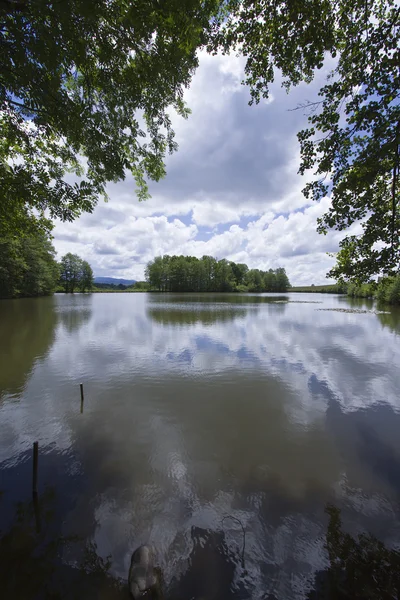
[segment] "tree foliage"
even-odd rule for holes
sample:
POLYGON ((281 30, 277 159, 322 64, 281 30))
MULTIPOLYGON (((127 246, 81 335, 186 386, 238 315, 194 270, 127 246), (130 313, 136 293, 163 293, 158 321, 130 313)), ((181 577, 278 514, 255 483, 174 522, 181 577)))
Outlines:
POLYGON ((285 292, 291 287, 284 268, 264 272, 257 269, 249 270, 246 264, 239 264, 223 259, 219 261, 210 256, 204 256, 200 259, 189 256, 171 256, 167 255, 163 257, 160 256, 149 262, 146 268, 146 279, 152 289, 169 292, 229 292, 233 291, 270 292, 285 292))
POLYGON ((12 518, 7 524, 6 530, 0 532, 0 559, 2 566, 0 570, 0 585, 4 596, 8 598, 31 600, 38 597, 62 599, 84 597, 100 597, 105 594, 107 598, 121 599, 126 598, 126 589, 119 578, 115 578, 110 574, 111 561, 110 556, 103 558, 98 551, 96 544, 75 533, 63 535, 59 525, 60 501, 57 487, 48 484, 39 499, 34 501, 26 500, 15 503, 12 518), (59 557, 72 552, 77 558, 72 566, 59 557))
POLYGON ((318 229, 322 234, 331 228, 345 230, 355 224, 360 229, 344 238, 336 267, 327 276, 366 282, 372 275, 396 273, 400 262, 399 158, 400 152, 400 105, 399 101, 400 79, 400 9, 395 0, 340 0, 333 2, 326 0, 295 0, 289 3, 282 0, 231 0, 228 4, 229 18, 216 32, 208 48, 215 51, 221 47, 227 52, 234 48, 240 51, 247 59, 245 70, 246 80, 251 89, 251 103, 268 96, 270 83, 274 80, 277 66, 283 74, 283 85, 287 88, 302 81, 309 82, 328 56, 335 65, 317 100, 303 104, 309 115, 309 127, 298 135, 301 148, 300 174, 312 168, 317 178, 304 188, 305 197, 318 201, 330 193, 332 201, 331 209, 319 220, 318 229))
POLYGON ((61 285, 66 293, 73 293, 76 291, 84 292, 91 291, 93 284, 93 272, 88 262, 82 259, 76 254, 68 253, 62 257, 59 267, 61 285))
POLYGON ((48 295, 54 291, 58 278, 58 268, 55 259, 55 251, 47 235, 41 231, 34 231, 28 235, 18 238, 2 234, 0 238, 0 298, 29 297, 48 295))
POLYGON ((342 599, 375 600, 398 598, 400 591, 400 553, 398 549, 387 548, 380 540, 370 534, 362 533, 356 538, 343 531, 342 526, 340 511, 337 507, 330 505, 325 509, 330 518, 326 536, 326 548, 328 553, 330 565, 328 569, 330 598, 342 599))
POLYGON ((93 273, 92 269, 90 265, 87 261, 83 260, 82 262, 80 275, 79 290, 82 292, 90 291, 92 288, 94 280, 93 273))
MULTIPOLYGON (((92 212, 99 196, 106 196, 106 183, 120 181, 129 170, 135 178, 140 200, 147 196, 146 177, 157 181, 164 173, 164 156, 177 148, 168 111, 171 107, 184 117, 188 114, 181 97, 198 63, 196 49, 205 42, 212 17, 218 9, 218 0, 138 0, 134 3, 117 0, 72 0, 60 2, 41 0, 9 0, 0 3, 0 219, 5 219, 13 230, 21 229, 27 217, 42 216, 47 208, 49 216, 71 221, 83 211, 92 212)), ((37 225, 49 224, 39 219, 37 225)))
POLYGON ((393 277, 385 277, 380 279, 378 283, 374 281, 362 284, 350 283, 347 287, 347 295, 351 297, 362 298, 376 298, 379 303, 396 305, 400 305, 400 275, 393 277))

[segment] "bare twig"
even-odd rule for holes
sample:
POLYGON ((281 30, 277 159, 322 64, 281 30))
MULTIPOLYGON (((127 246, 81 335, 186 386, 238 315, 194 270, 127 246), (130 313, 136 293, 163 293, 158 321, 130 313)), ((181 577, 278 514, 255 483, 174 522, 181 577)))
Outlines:
POLYGON ((296 108, 288 109, 288 112, 293 112, 302 109, 304 110, 309 109, 314 112, 317 110, 318 106, 322 104, 324 102, 322 101, 317 101, 313 102, 307 101, 306 102, 298 104, 296 108))

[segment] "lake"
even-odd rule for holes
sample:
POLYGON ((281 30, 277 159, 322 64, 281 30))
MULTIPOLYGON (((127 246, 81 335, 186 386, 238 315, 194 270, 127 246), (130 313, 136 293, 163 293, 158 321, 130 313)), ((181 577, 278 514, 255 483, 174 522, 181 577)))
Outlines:
POLYGON ((166 597, 176 600, 250 598, 289 599, 318 598, 316 583, 329 565, 325 544, 328 519, 325 509, 329 502, 340 508, 344 528, 353 535, 369 530, 391 548, 400 539, 400 311, 378 312, 373 302, 319 294, 252 295, 214 294, 119 294, 82 294, 0 301, 0 318, 0 589, 8 591, 5 597, 31 599, 58 592, 60 598, 127 598, 126 582, 132 551, 142 543, 154 545, 162 572, 166 597), (32 442, 39 441, 38 504, 31 504, 32 442), (83 382, 85 399, 82 413, 79 384, 83 382))

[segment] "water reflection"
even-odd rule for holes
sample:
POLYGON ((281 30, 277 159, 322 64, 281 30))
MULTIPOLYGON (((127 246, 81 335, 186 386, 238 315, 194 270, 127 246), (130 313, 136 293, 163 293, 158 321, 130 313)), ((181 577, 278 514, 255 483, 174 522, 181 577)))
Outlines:
POLYGON ((67 333, 71 334, 79 330, 84 324, 88 322, 92 314, 92 310, 93 296, 90 294, 75 294, 77 295, 70 296, 62 295, 57 297, 57 302, 55 308, 59 322, 67 333))
POLYGON ((360 309, 369 310, 373 310, 375 306, 375 300, 368 298, 357 298, 349 297, 342 295, 344 296, 338 296, 339 302, 344 308, 360 309))
MULTIPOLYGON (((329 401, 326 417, 327 428, 341 446, 341 451, 343 458, 347 463, 347 477, 353 488, 362 490, 367 494, 379 490, 383 497, 390 498, 396 502, 400 499, 400 488, 398 476, 400 469, 400 445, 398 437, 398 432, 400 425, 400 414, 388 404, 379 404, 368 409, 362 408, 356 411, 347 413, 343 411, 338 400, 332 397, 329 401)), ((378 505, 377 512, 382 509, 378 505)))
POLYGON ((232 293, 234 294, 224 293, 205 293, 201 294, 197 293, 188 293, 184 294, 174 293, 151 293, 147 295, 148 303, 155 304, 161 303, 166 305, 184 303, 184 305, 195 303, 203 305, 211 304, 217 306, 221 304, 226 305, 232 305, 275 304, 289 301, 289 296, 285 295, 248 294, 232 293))
POLYGON ((246 314, 246 310, 241 308, 229 309, 197 310, 197 309, 187 310, 187 306, 178 305, 174 305, 174 308, 149 308, 147 312, 150 319, 161 325, 171 325, 175 326, 186 325, 192 325, 198 323, 208 326, 218 322, 225 322, 243 318, 246 314))
POLYGON ((40 497, 38 506, 41 526, 38 531, 34 504, 29 500, 15 505, 15 513, 7 530, 0 538, 0 587, 3 597, 8 598, 30 600, 41 598, 57 598, 67 600, 79 597, 100 597, 110 599, 128 600, 129 596, 125 584, 109 575, 110 562, 101 558, 94 543, 83 539, 78 535, 63 535, 56 526, 59 513, 57 493, 61 491, 52 486, 47 488, 40 497), (73 560, 69 563, 66 559, 73 549, 73 560))
POLYGON ((153 321, 159 324, 176 326, 200 324, 207 326, 217 323, 222 323, 239 319, 243 319, 248 311, 257 311, 258 305, 268 305, 278 312, 283 312, 288 301, 288 296, 276 296, 241 294, 148 294, 148 302, 147 315, 153 321))
POLYGON ((168 597, 175 600, 185 600, 189 598, 206 598, 210 600, 251 598, 250 590, 246 587, 246 583, 242 580, 237 581, 238 556, 227 545, 224 531, 214 531, 197 527, 193 527, 190 532, 190 540, 192 548, 188 560, 187 569, 180 578, 173 579, 168 591, 168 597))
POLYGON ((1 301, 0 306, 1 313, 0 324, 0 337, 2 341, 0 348, 0 401, 3 394, 9 393, 15 396, 21 391, 32 369, 34 362, 44 357, 55 340, 55 330, 57 323, 57 316, 55 311, 53 298, 44 298, 39 301, 35 299, 11 300, 1 301))
POLYGON ((387 327, 392 331, 396 333, 400 334, 400 309, 397 307, 391 307, 391 311, 387 311, 387 306, 383 307, 386 311, 378 313, 378 318, 382 325, 382 326, 387 327))
POLYGON ((72 297, 64 296, 1 301, 0 335, 2 342, 0 350, 0 400, 6 395, 11 395, 15 398, 21 393, 37 361, 44 359, 55 341, 58 326, 62 325, 69 334, 76 331, 86 322, 90 319, 92 296, 80 294, 72 297))
POLYGON ((326 548, 329 558, 329 568, 317 573, 315 579, 315 589, 307 595, 308 600, 315 600, 322 598, 344 600, 348 599, 375 600, 398 598, 400 591, 400 552, 395 549, 388 548, 375 537, 364 533, 354 537, 343 531, 340 511, 337 507, 330 505, 326 510, 330 517, 326 535, 326 548))
POLYGON ((147 314, 150 319, 162 325, 193 325, 197 323, 207 326, 220 322, 222 323, 235 320, 243 320, 247 313, 257 314, 260 306, 270 310, 270 316, 284 312, 289 300, 287 296, 276 296, 241 294, 148 294, 147 314))
MULTIPOLYGON (((42 527, 40 531, 35 530, 35 521, 32 504, 29 500, 17 503, 7 529, 0 537, 0 585, 4 597, 28 600, 53 597, 68 600, 80 597, 128 600, 129 596, 126 578, 119 578, 111 574, 112 556, 103 559, 93 538, 84 539, 80 534, 63 533, 60 525, 64 522, 66 505, 63 501, 64 513, 60 512, 58 495, 63 489, 53 485, 45 488, 40 497, 42 527)), ((288 597, 291 592, 288 581, 296 582, 299 571, 298 560, 287 560, 285 578, 278 564, 268 561, 268 557, 261 557, 260 568, 263 583, 260 594, 254 587, 248 560, 248 544, 252 542, 249 528, 243 528, 240 543, 232 547, 224 527, 224 518, 217 528, 209 529, 193 525, 185 536, 176 537, 176 548, 188 548, 182 573, 176 573, 169 582, 163 581, 163 600, 207 599, 212 600, 243 600, 257 597, 275 600, 288 597)), ((343 529, 341 509, 328 503, 324 509, 330 519, 325 518, 321 538, 322 548, 327 555, 326 565, 313 573, 306 585, 304 597, 310 600, 325 598, 332 600, 360 599, 364 600, 397 598, 400 591, 400 553, 378 540, 375 536, 364 532, 359 535, 351 535, 343 529)), ((297 539, 304 537, 305 530, 298 530, 297 539)), ((275 553, 279 554, 279 548, 275 548, 275 553)))
POLYGON ((375 311, 379 320, 383 327, 388 327, 392 332, 400 333, 400 308, 396 306, 392 306, 385 304, 380 304, 371 299, 357 298, 349 298, 345 296, 339 296, 339 303, 345 308, 360 309, 362 310, 375 311))
MULTIPOLYGON (((51 527, 44 521, 43 531, 50 541, 77 535, 81 541, 56 550, 60 577, 82 564, 85 545, 93 551, 88 564, 109 565, 112 578, 125 581, 132 551, 143 542, 156 545, 169 598, 281 598, 311 598, 316 572, 325 582, 330 559, 324 547, 327 522, 324 507, 330 501, 341 507, 344 524, 353 535, 369 529, 390 548, 400 536, 399 488, 397 474, 400 468, 399 338, 390 327, 382 327, 381 315, 316 310, 355 305, 335 296, 318 297, 319 305, 302 303, 316 300, 316 296, 289 295, 277 303, 276 297, 235 295, 103 294, 54 298, 52 341, 24 366, 24 393, 16 394, 20 403, 4 403, 0 408, 0 488, 4 490, 0 514, 0 529, 5 532, 13 529, 15 502, 25 501, 31 474, 31 442, 39 439, 41 451, 41 495, 50 484, 55 489, 52 511, 56 516, 51 527), (245 570, 241 562, 242 532, 235 521, 223 522, 227 514, 241 520, 246 531, 245 570), (85 412, 80 414, 79 381, 85 384, 85 412)), ((110 588, 107 580, 99 573, 97 593, 123 594, 110 588)), ((45 324, 48 314, 44 312, 34 317, 45 324)), ((15 532, 7 541, 8 552, 15 532)))

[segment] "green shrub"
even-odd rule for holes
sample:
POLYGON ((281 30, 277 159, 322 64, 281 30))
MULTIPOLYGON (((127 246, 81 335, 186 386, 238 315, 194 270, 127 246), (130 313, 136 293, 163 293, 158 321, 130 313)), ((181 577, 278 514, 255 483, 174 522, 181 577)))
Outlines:
POLYGON ((235 289, 236 292, 245 293, 249 291, 248 287, 246 285, 242 284, 238 285, 237 285, 235 289))
POLYGON ((387 288, 386 295, 386 301, 390 304, 399 304, 400 306, 400 275, 396 276, 398 277, 393 278, 393 279, 387 288))
POLYGON ((387 302, 387 294, 388 288, 391 282, 390 278, 383 278, 379 281, 375 297, 376 297, 378 303, 383 303, 387 302))
POLYGON ((359 285, 353 283, 349 283, 347 287, 347 295, 351 297, 369 298, 373 298, 375 296, 376 286, 376 282, 367 283, 359 285))
POLYGON ((372 283, 364 284, 361 285, 361 296, 364 298, 373 298, 375 294, 376 286, 376 285, 373 281, 372 283))
POLYGON ((355 297, 357 292, 357 285, 353 283, 349 283, 347 287, 347 295, 351 297, 355 297))
POLYGON ((379 283, 377 288, 376 297, 379 303, 386 303, 396 305, 400 305, 400 274, 395 277, 390 277, 382 278, 379 283))

